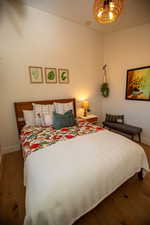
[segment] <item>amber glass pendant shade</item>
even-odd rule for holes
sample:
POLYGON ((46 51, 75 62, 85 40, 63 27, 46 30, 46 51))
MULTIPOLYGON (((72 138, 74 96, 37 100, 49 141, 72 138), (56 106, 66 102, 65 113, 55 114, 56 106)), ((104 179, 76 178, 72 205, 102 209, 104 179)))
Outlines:
POLYGON ((97 22, 104 24, 108 24, 113 22, 117 20, 117 19, 120 15, 123 5, 123 0, 95 0, 94 5, 94 9, 93 7, 94 12, 94 16, 97 22))

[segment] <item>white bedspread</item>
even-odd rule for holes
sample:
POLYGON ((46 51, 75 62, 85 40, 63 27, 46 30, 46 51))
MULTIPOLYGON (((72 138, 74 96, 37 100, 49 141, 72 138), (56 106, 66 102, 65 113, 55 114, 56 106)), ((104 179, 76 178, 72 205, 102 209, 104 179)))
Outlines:
POLYGON ((86 135, 62 142, 59 142, 43 150, 40 150, 31 154, 25 161, 26 201, 26 216, 24 225, 70 225, 84 214, 93 208, 122 184, 142 168, 144 168, 147 172, 149 169, 147 158, 143 149, 137 144, 121 136, 105 130, 92 134, 86 135))

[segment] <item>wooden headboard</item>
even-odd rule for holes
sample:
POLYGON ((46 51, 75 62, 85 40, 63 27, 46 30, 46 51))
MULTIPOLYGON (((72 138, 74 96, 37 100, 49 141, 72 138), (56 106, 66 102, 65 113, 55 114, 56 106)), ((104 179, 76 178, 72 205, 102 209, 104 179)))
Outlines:
POLYGON ((15 107, 15 111, 16 117, 17 126, 19 134, 20 134, 20 132, 22 128, 25 124, 23 112, 23 110, 32 110, 33 108, 32 103, 41 104, 53 104, 55 102, 60 103, 64 103, 73 102, 74 114, 76 118, 76 103, 75 98, 69 98, 67 99, 60 99, 48 100, 38 101, 22 102, 18 102, 14 103, 15 107))

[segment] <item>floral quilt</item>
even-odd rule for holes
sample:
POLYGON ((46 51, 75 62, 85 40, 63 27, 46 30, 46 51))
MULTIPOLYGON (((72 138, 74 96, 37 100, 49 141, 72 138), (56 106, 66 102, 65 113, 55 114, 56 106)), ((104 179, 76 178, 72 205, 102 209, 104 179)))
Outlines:
POLYGON ((79 121, 76 126, 69 127, 60 129, 61 130, 56 130, 51 126, 46 127, 36 126, 25 126, 22 131, 21 134, 21 142, 23 151, 23 155, 25 159, 31 153, 40 149, 44 149, 46 147, 56 143, 56 142, 61 141, 65 141, 65 140, 74 138, 78 136, 86 135, 86 134, 98 132, 99 131, 104 129, 99 126, 89 123, 84 121, 79 121))

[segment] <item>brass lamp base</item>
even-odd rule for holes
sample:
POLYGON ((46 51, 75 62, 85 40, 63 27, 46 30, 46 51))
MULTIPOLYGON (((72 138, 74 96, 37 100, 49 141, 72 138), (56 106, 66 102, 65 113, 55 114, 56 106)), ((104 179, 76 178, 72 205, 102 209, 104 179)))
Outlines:
POLYGON ((86 117, 87 115, 87 111, 88 110, 84 109, 84 115, 82 116, 86 117))

